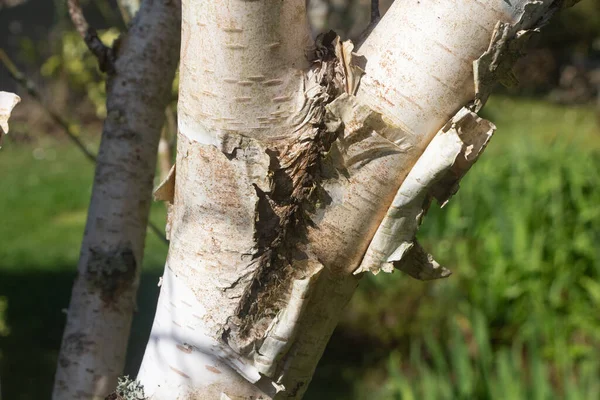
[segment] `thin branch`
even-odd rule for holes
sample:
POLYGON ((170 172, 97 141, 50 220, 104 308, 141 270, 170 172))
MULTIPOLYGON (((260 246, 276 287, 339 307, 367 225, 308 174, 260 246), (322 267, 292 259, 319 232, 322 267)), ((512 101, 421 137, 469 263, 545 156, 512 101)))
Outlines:
POLYGON ((73 23, 76 29, 81 36, 89 49, 98 61, 100 70, 109 74, 115 74, 115 69, 114 63, 115 61, 115 54, 112 48, 105 45, 98 36, 97 32, 94 28, 90 27, 86 20, 78 0, 68 0, 67 3, 70 16, 73 23))
POLYGON ((378 23, 381 18, 380 14, 379 5, 379 0, 371 0, 371 14, 370 25, 374 25, 378 23))
POLYGON ((64 131, 69 138, 84 154, 88 159, 94 163, 96 162, 96 157, 85 145, 79 138, 75 132, 71 124, 59 114, 48 107, 45 103, 40 93, 33 82, 24 75, 16 66, 1 47, 0 49, 0 61, 6 68, 13 79, 20 85, 38 102, 51 118, 56 123, 63 128, 64 131))
POLYGON ((363 32, 359 36, 357 40, 357 44, 360 45, 367 37, 378 23, 381 19, 381 16, 379 8, 379 0, 371 0, 370 22, 363 32))
POLYGON ((153 233, 164 243, 168 245, 169 245, 169 241, 164 234, 162 230, 158 228, 155 224, 150 221, 148 221, 148 226, 153 233))
MULTIPOLYGON (((2 48, 0 48, 0 62, 7 70, 12 78, 31 95, 52 119, 56 123, 60 126, 68 137, 84 154, 88 160, 95 164, 96 162, 96 157, 79 138, 75 132, 72 126, 66 119, 46 105, 40 93, 33 82, 24 75, 17 67, 2 48)), ((162 231, 149 220, 148 226, 158 237, 162 241, 168 244, 168 241, 162 231)))

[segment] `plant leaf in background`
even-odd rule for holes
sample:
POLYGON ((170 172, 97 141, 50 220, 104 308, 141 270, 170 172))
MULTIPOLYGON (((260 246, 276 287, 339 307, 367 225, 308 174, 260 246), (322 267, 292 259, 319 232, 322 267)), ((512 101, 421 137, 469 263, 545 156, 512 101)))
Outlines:
MULTIPOLYGON (((106 118, 106 100, 105 81, 98 68, 96 59, 90 52, 78 33, 73 31, 69 31, 62 34, 58 52, 52 55, 45 60, 40 69, 41 75, 48 79, 67 79, 69 90, 84 94, 94 107, 97 118, 106 118)), ((104 45, 111 46, 121 33, 115 27, 97 32, 104 45)))

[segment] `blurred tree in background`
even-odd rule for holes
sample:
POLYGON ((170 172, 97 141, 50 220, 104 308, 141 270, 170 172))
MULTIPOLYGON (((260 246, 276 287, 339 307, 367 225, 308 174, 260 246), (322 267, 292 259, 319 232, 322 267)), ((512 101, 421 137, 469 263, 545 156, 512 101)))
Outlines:
MULTIPOLYGON (((3 0, 0 4, 0 45, 29 77, 42 88, 46 98, 51 98, 55 110, 61 112, 68 110, 85 123, 95 124, 98 118, 103 118, 105 111, 104 81, 92 56, 73 29, 67 15, 65 2, 61 0, 3 0)), ((555 102, 568 103, 589 103, 597 98, 600 85, 600 3, 596 0, 583 0, 577 6, 561 13, 545 28, 530 52, 517 63, 516 72, 520 82, 518 87, 506 89, 508 94, 544 96, 555 102)), ((310 15, 317 30, 334 29, 342 36, 356 40, 370 19, 370 0, 311 0, 310 15)), ((126 25, 114 0, 82 0, 82 5, 92 25, 99 28, 102 40, 109 44, 118 37, 120 31, 126 29, 126 25)), ((52 130, 41 111, 37 110, 33 118, 29 115, 28 121, 39 120, 41 130, 52 130)), ((13 90, 17 87, 1 67, 0 78, 5 90, 13 90)), ((380 0, 380 7, 383 13, 391 5, 392 0, 380 0)))
MULTIPOLYGON (((419 237, 454 274, 444 282, 422 283, 398 274, 365 278, 332 340, 306 397, 310 399, 526 399, 600 399, 600 236, 600 130, 594 119, 593 103, 600 100, 600 1, 584 0, 577 6, 559 14, 543 31, 535 47, 516 67, 521 84, 492 99, 483 112, 500 128, 485 156, 462 183, 462 189, 443 212, 432 208, 419 237), (359 385, 348 384, 358 377, 359 385)), ((42 399, 49 393, 64 317, 60 310, 66 306, 83 227, 92 176, 91 169, 75 149, 58 140, 57 128, 43 111, 26 97, 16 112, 14 127, 0 154, 0 222, 0 376, 5 399, 42 399)), ((97 147, 105 100, 104 83, 95 60, 70 25, 63 0, 0 0, 0 46, 40 89, 48 106, 75 121, 83 140, 97 147)), ((369 19, 369 0, 313 0, 313 13, 323 27, 328 27, 355 39, 369 19)), ((92 24, 101 28, 101 39, 110 44, 126 26, 114 2, 103 0, 81 1, 92 24)), ((140 310, 154 309, 157 291, 153 283, 162 270, 166 246, 149 236, 140 299, 140 310)), ((127 371, 135 374, 153 316, 142 314, 135 320, 127 371)), ((1 89, 18 88, 0 64, 1 89)), ((153 210, 153 220, 162 225, 164 211, 159 204, 153 210)), ((381 1, 384 11, 392 1, 381 1)))

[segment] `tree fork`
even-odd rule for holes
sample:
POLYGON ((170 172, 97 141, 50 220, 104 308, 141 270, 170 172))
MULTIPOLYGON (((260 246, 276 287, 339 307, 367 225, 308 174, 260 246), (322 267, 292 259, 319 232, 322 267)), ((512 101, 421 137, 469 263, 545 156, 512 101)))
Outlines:
POLYGON ((352 45, 323 35, 310 47, 303 0, 228 1, 188 0, 184 2, 177 162, 172 174, 157 190, 159 197, 172 203, 170 222, 171 242, 153 328, 138 378, 150 399, 194 399, 301 398, 342 310, 354 292, 363 271, 400 269, 422 280, 449 275, 415 241, 416 231, 433 198, 444 204, 457 190, 459 180, 477 159, 496 128, 477 116, 495 81, 511 82, 510 67, 528 37, 564 2, 487 0, 478 2, 397 0, 354 55, 352 45))

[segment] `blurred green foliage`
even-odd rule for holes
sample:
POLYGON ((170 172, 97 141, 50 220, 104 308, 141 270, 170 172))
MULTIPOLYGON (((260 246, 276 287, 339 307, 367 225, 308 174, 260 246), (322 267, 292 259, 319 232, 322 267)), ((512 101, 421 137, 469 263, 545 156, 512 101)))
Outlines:
MULTIPOLYGON (((4 298, 5 311, 0 310, 1 319, 9 329, 7 336, 0 333, 0 370, 3 400, 38 400, 50 398, 59 346, 76 269, 92 187, 94 167, 72 144, 49 137, 42 137, 31 143, 15 140, 18 132, 11 129, 0 152, 0 250, 0 298, 4 298)), ((135 375, 148 335, 154 313, 158 291, 157 282, 166 258, 167 246, 148 231, 143 266, 142 279, 138 303, 140 311, 135 317, 131 336, 130 357, 127 373, 135 375)), ((163 204, 156 202, 152 205, 151 219, 158 226, 164 225, 165 209, 163 204)), ((93 148, 98 146, 98 137, 89 135, 82 138, 93 148)))
MULTIPOLYGON (((306 397, 310 399, 442 399, 549 398, 597 399, 600 370, 600 249, 600 132, 590 108, 554 106, 535 100, 499 97, 492 99, 484 113, 499 129, 482 158, 463 180, 461 189, 444 210, 432 207, 418 236, 426 248, 455 273, 445 280, 423 283, 397 273, 364 278, 329 346, 306 397)), ((61 309, 67 307, 85 221, 94 168, 73 147, 44 139, 31 144, 15 142, 11 131, 0 156, 0 171, 11 171, 0 178, 0 238, 0 293, 5 299, 4 323, 11 329, 0 340, 3 356, 0 368, 5 398, 30 400, 48 397, 64 320, 61 309)), ((148 234, 139 306, 131 341, 127 374, 135 374, 150 327, 157 295, 156 281, 164 265, 166 246, 148 234)), ((164 220, 164 205, 155 202, 151 219, 160 226, 164 220)))
POLYGON ((486 115, 500 127, 485 154, 462 182, 460 191, 444 210, 432 207, 418 236, 439 261, 455 272, 444 281, 421 283, 399 274, 381 274, 363 283, 342 326, 367 337, 384 352, 397 351, 389 360, 389 378, 381 398, 424 399, 566 398, 573 399, 599 399, 600 352, 600 211, 600 133, 590 108, 565 109, 529 100, 516 101, 501 97, 490 102, 486 115))
MULTIPOLYGON (((577 5, 573 7, 560 12, 557 16, 552 19, 548 26, 544 28, 540 45, 549 47, 564 53, 571 52, 589 53, 600 38, 600 2, 597 0, 581 0, 577 5)), ((596 51, 600 51, 597 47, 596 51)))
MULTIPOLYGON (((46 59, 40 69, 41 75, 46 78, 55 79, 65 79, 69 88, 84 93, 94 106, 97 117, 106 118, 106 106, 105 77, 97 71, 97 60, 90 52, 78 33, 74 31, 66 31, 61 35, 58 51, 46 59)), ((119 31, 115 28, 99 31, 99 37, 105 44, 110 45, 119 37, 119 31)))
POLYGON ((600 362, 597 358, 589 357, 583 360, 578 360, 564 353, 565 348, 557 342, 554 347, 560 357, 553 363, 548 363, 535 342, 524 342, 516 341, 510 346, 494 347, 490 339, 485 317, 477 313, 472 316, 474 325, 473 337, 470 341, 465 339, 464 331, 458 323, 452 325, 447 342, 452 350, 450 354, 434 339, 428 337, 421 348, 418 341, 411 347, 405 363, 399 353, 395 353, 390 357, 388 367, 389 379, 372 399, 409 399, 438 400, 469 399, 506 399, 517 400, 526 399, 545 400, 556 399, 579 400, 600 398, 600 382, 598 378, 600 362), (432 358, 431 362, 424 361, 424 354, 429 354, 432 358))
MULTIPOLYGON (((600 399, 600 232, 600 133, 591 109, 554 106, 535 100, 493 97, 483 114, 500 128, 482 158, 463 181, 461 190, 443 211, 432 206, 418 238, 454 274, 444 281, 421 283, 397 273, 364 278, 329 347, 307 395, 307 399, 568 399, 600 399), (360 354, 359 360, 347 361, 347 353, 360 354)), ((0 155, 0 171, 7 171, 0 180, 0 319, 0 350, 3 354, 0 370, 5 398, 30 400, 48 397, 64 320, 61 308, 66 308, 84 227, 94 168, 72 147, 43 140, 28 145, 11 143, 12 132, 0 155)), ((98 117, 106 116, 104 80, 95 60, 76 33, 66 29, 55 36, 56 54, 42 57, 38 45, 24 36, 21 40, 21 60, 40 67, 42 77, 66 83, 72 100, 81 95, 91 102, 98 117)), ((600 35, 600 1, 583 0, 578 6, 561 14, 545 30, 540 44, 569 55, 573 52, 590 55, 600 35)), ((134 374, 150 327, 156 299, 156 281, 165 261, 166 247, 149 234, 144 263, 144 277, 150 282, 140 290, 140 310, 133 328, 127 373, 134 374)), ((164 218, 164 206, 155 203, 151 218, 160 226, 164 218)), ((100 32, 107 45, 118 36, 117 28, 100 32)), ((172 89, 177 93, 177 78, 172 89)))

